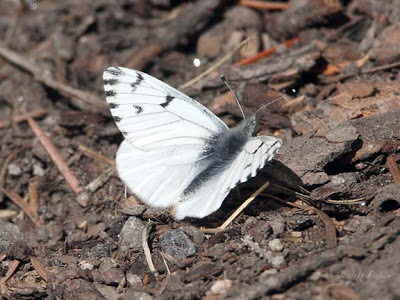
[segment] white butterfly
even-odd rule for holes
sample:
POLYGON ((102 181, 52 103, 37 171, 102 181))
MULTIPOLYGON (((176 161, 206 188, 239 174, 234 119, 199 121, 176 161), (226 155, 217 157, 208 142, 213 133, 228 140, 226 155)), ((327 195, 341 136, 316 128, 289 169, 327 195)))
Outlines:
POLYGON ((166 84, 142 72, 120 67, 109 67, 103 75, 106 98, 115 121, 125 138, 121 144, 116 156, 116 165, 119 176, 136 196, 145 203, 151 206, 160 208, 173 207, 175 212, 175 218, 179 220, 188 217, 202 218, 217 210, 232 188, 256 175, 258 169, 262 168, 271 159, 282 144, 282 140, 268 136, 252 137, 256 124, 256 114, 241 122, 237 127, 230 129, 214 114, 198 102, 166 84))

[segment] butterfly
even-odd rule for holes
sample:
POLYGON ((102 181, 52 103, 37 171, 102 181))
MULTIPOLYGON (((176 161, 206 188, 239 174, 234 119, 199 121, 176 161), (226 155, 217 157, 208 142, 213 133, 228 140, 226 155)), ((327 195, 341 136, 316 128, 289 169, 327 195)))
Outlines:
POLYGON ((121 67, 110 67, 103 73, 104 87, 107 102, 114 120, 124 137, 116 155, 116 166, 119 176, 133 194, 146 204, 153 207, 162 208, 172 207, 177 221, 187 217, 203 218, 218 209, 232 188, 256 175, 257 171, 264 167, 265 163, 271 160, 283 143, 280 139, 269 136, 252 137, 256 126, 256 113, 244 120, 236 127, 229 129, 225 123, 203 105, 165 83, 145 73, 121 67))

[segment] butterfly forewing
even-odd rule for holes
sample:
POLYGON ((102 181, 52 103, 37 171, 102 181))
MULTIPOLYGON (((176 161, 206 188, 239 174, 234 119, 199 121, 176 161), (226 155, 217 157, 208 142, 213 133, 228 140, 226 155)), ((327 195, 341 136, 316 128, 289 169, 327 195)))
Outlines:
POLYGON ((103 75, 106 98, 115 121, 125 138, 136 147, 143 150, 150 150, 173 143, 182 144, 204 144, 210 137, 227 130, 227 126, 209 110, 199 103, 168 85, 144 73, 120 67, 111 67, 106 70, 103 75))

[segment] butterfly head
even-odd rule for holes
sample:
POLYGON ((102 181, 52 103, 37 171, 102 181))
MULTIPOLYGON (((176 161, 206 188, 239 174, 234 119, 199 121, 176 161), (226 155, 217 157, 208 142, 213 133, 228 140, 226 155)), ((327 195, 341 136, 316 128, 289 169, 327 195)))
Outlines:
POLYGON ((248 117, 250 118, 244 120, 242 124, 243 124, 244 130, 247 134, 248 136, 252 136, 254 134, 256 127, 257 123, 256 114, 251 115, 253 116, 248 117))

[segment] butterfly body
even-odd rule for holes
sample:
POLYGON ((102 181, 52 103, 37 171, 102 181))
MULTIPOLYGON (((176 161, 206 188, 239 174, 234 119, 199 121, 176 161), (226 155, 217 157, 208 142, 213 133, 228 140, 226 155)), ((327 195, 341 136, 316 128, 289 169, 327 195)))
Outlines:
POLYGON ((243 121, 237 126, 230 129, 215 115, 199 103, 164 83, 144 73, 119 67, 113 67, 106 70, 103 75, 107 101, 115 121, 125 138, 117 152, 116 164, 119 175, 133 193, 148 205, 156 207, 174 207, 176 219, 187 217, 204 217, 218 209, 231 189, 239 183, 255 176, 258 169, 262 168, 273 156, 282 143, 279 139, 267 136, 251 137, 257 124, 255 115, 243 121))
POLYGON ((255 128, 255 115, 252 119, 244 120, 237 126, 225 131, 219 135, 211 138, 206 145, 202 154, 210 158, 203 162, 204 168, 193 180, 189 186, 184 191, 183 195, 186 196, 196 190, 196 187, 201 186, 205 181, 210 180, 221 172, 221 170, 226 170, 232 163, 243 149, 243 148, 251 136, 255 128))

